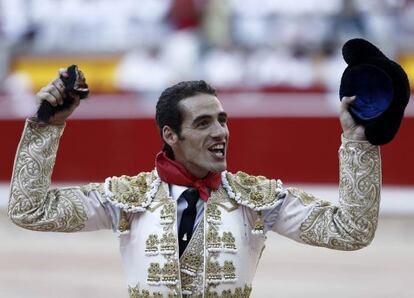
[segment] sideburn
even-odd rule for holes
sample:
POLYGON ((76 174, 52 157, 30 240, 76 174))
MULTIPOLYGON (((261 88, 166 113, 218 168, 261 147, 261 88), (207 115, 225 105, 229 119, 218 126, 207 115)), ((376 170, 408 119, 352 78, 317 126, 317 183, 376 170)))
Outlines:
MULTIPOLYGON (((164 142, 163 146, 162 151, 166 152, 167 157, 171 159, 171 160, 175 160, 175 156, 172 148, 171 147, 171 146, 164 142)), ((179 140, 182 141, 186 139, 180 134, 177 134, 179 140)))

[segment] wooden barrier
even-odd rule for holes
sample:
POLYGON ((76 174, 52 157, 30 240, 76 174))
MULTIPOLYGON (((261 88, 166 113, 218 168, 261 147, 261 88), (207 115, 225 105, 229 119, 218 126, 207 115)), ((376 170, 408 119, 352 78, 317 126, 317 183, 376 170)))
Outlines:
MULTIPOLYGON (((229 122, 230 132, 230 141, 228 163, 230 171, 242 170, 252 174, 259 174, 274 178, 279 178, 286 183, 338 183, 338 161, 337 152, 340 141, 340 127, 337 117, 327 117, 265 118, 245 117, 243 118, 231 118, 229 122)), ((153 119, 137 119, 85 120, 77 119, 68 121, 61 143, 53 177, 54 181, 102 181, 109 176, 126 174, 133 175, 141 171, 150 171, 154 165, 154 157, 161 147, 161 142, 153 119)), ((385 184, 404 185, 414 185, 414 143, 413 139, 414 125, 414 117, 404 119, 398 136, 392 143, 382 147, 383 165, 383 180, 385 184)), ((24 120, 0 120, 0 130, 2 135, 0 179, 5 181, 10 179, 15 152, 24 124, 24 120)))

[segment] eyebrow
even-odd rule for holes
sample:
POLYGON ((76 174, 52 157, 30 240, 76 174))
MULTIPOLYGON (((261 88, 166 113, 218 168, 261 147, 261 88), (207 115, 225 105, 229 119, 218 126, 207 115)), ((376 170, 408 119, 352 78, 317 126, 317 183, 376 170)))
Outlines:
MULTIPOLYGON (((204 114, 197 116, 192 122, 193 125, 203 120, 207 119, 211 119, 212 117, 211 115, 207 114, 204 114)), ((227 119, 228 117, 227 113, 225 112, 221 112, 218 114, 218 118, 222 118, 223 117, 227 119)))
POLYGON ((221 117, 225 117, 227 120, 228 116, 226 112, 220 112, 218 116, 221 117))

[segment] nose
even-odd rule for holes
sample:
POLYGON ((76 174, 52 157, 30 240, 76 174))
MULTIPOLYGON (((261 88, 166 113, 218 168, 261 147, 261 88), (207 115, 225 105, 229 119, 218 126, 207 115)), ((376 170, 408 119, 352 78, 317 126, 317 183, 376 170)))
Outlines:
POLYGON ((216 121, 214 125, 212 127, 211 136, 215 139, 225 139, 228 133, 228 131, 227 126, 217 121, 216 121))

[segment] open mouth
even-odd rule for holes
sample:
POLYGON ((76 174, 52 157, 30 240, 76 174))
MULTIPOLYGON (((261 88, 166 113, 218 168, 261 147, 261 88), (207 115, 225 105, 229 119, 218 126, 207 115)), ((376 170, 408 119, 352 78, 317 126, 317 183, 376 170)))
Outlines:
POLYGON ((220 158, 224 158, 225 154, 225 143, 218 143, 208 148, 209 151, 212 152, 215 157, 220 158))

